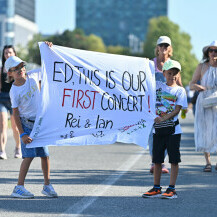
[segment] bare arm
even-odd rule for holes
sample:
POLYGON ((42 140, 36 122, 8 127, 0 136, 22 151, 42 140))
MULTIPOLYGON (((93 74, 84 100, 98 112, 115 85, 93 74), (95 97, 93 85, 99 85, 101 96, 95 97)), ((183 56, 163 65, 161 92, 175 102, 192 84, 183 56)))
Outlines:
POLYGON ((159 123, 170 119, 174 117, 179 114, 180 111, 182 107, 181 105, 176 105, 174 110, 170 113, 163 116, 164 117, 159 117, 155 118, 154 122, 157 123, 159 123))
MULTIPOLYGON (((24 133, 24 131, 21 123, 20 116, 18 108, 13 108, 13 114, 15 122, 20 134, 24 133)), ((30 135, 23 135, 25 136, 21 136, 23 137, 21 138, 24 143, 27 144, 33 141, 32 140, 29 136, 30 135)))
POLYGON ((19 112, 18 108, 13 108, 13 114, 15 122, 20 134, 24 133, 21 123, 19 112))
POLYGON ((192 81, 190 83, 190 88, 191 90, 202 91, 206 90, 207 89, 203 86, 196 83, 201 80, 202 76, 202 64, 199 64, 196 69, 192 78, 192 81))

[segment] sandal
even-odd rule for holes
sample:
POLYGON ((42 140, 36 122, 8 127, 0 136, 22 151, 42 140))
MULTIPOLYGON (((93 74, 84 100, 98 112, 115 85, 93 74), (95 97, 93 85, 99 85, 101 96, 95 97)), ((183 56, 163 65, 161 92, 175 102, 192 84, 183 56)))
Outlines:
POLYGON ((206 164, 205 168, 204 166, 203 172, 211 172, 212 171, 212 167, 211 164, 206 164))

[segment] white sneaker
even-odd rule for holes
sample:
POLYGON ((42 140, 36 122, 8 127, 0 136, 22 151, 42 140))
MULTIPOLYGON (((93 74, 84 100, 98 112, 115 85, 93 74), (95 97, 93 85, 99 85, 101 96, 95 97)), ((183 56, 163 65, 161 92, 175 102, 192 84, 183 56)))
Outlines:
POLYGON ((14 158, 22 158, 21 149, 22 148, 15 148, 15 151, 14 158))
POLYGON ((26 191, 25 187, 20 185, 21 186, 15 186, 15 187, 11 195, 11 197, 18 198, 26 198, 24 199, 34 198, 34 195, 27 190, 26 191))
POLYGON ((58 197, 58 196, 53 187, 50 183, 49 185, 45 185, 44 184, 43 189, 41 193, 47 196, 48 197, 58 197))
POLYGON ((7 158, 6 152, 0 152, 0 159, 4 160, 8 159, 7 158))

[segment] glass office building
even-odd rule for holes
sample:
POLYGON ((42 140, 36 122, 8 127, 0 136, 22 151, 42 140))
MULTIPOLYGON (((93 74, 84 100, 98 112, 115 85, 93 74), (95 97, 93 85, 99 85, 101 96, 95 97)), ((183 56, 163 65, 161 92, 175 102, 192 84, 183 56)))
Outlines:
POLYGON ((6 45, 16 45, 21 44, 19 45, 25 46, 30 39, 32 38, 33 34, 37 33, 38 31, 37 26, 35 23, 35 0, 0 0, 0 49, 2 50, 3 46, 6 45))
POLYGON ((168 15, 168 6, 167 0, 76 0, 76 28, 82 28, 87 35, 92 33, 102 37, 106 45, 116 45, 129 46, 130 38, 138 39, 139 40, 144 41, 147 31, 149 19, 155 17, 168 15))

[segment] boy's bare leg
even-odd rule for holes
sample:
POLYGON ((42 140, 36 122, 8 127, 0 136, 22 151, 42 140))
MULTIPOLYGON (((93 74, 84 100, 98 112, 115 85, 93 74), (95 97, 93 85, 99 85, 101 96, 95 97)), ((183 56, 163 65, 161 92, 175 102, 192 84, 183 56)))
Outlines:
POLYGON ((41 157, 41 164, 44 177, 44 185, 49 185, 50 183, 50 164, 49 157, 41 157))
POLYGON ((179 169, 179 165, 177 164, 171 164, 171 170, 170 181, 170 185, 174 185, 175 186, 178 174, 179 169))
POLYGON ((27 173, 29 169, 29 167, 31 163, 34 158, 24 158, 24 159, 21 164, 20 169, 19 177, 18 180, 18 184, 16 185, 24 185, 24 183, 27 173))
POLYGON ((162 168, 162 164, 161 163, 159 164, 160 163, 155 163, 154 166, 154 185, 160 185, 161 173, 162 168))

